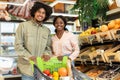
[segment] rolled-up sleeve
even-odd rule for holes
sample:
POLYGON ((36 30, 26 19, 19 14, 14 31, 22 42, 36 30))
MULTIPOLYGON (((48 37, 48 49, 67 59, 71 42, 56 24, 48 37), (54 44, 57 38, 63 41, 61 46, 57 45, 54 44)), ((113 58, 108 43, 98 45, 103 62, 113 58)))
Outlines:
POLYGON ((72 52, 71 55, 68 57, 72 60, 76 59, 80 52, 80 48, 79 48, 77 36, 73 35, 71 35, 70 42, 72 46, 73 50, 73 54, 72 52))

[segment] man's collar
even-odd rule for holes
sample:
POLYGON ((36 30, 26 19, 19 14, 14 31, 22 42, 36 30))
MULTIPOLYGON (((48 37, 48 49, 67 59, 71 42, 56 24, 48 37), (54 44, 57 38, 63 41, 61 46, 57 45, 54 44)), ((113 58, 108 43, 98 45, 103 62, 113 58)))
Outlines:
POLYGON ((40 24, 38 23, 33 19, 31 20, 33 24, 33 25, 42 27, 43 25, 41 22, 40 24))

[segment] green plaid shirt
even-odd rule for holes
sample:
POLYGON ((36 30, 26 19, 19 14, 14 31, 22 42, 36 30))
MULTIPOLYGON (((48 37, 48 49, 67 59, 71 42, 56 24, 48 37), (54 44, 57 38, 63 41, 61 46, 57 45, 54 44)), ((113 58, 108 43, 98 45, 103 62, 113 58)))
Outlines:
MULTIPOLYGON (((18 56, 21 56, 28 59, 31 56, 40 56, 44 54, 51 54, 51 45, 50 30, 48 28, 42 25, 37 24, 37 23, 32 20, 30 21, 28 21, 20 23, 18 27, 16 33, 15 42, 15 46, 16 54, 17 52, 18 56)), ((26 65, 20 61, 18 61, 18 65, 20 69, 23 74, 32 75, 30 74, 32 73, 28 72, 32 70, 26 67, 23 67, 26 65), (20 66, 19 64, 20 62, 20 66)), ((30 68, 30 65, 29 66, 30 68)))

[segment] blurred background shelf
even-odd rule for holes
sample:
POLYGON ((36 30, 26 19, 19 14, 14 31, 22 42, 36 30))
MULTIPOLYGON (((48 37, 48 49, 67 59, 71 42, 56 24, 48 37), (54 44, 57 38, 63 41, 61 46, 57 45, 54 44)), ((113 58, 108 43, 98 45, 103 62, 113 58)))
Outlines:
POLYGON ((120 13, 120 8, 115 8, 117 9, 113 9, 106 12, 106 15, 111 15, 116 13, 120 13))

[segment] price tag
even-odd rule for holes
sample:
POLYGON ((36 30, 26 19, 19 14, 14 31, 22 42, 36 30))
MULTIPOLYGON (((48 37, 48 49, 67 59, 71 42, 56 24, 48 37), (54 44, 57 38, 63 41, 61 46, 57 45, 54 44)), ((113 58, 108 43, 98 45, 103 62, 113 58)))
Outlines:
POLYGON ((109 60, 114 60, 115 55, 111 55, 113 56, 108 56, 109 58, 109 60))
POLYGON ((120 41, 120 30, 117 30, 116 33, 118 37, 118 41, 120 41))
POLYGON ((100 59, 101 57, 101 55, 98 55, 95 57, 100 59))
POLYGON ((120 35, 120 30, 117 30, 116 33, 118 35, 120 35))
POLYGON ((93 41, 94 40, 96 39, 96 36, 94 35, 90 36, 88 38, 90 42, 91 45, 93 41))

